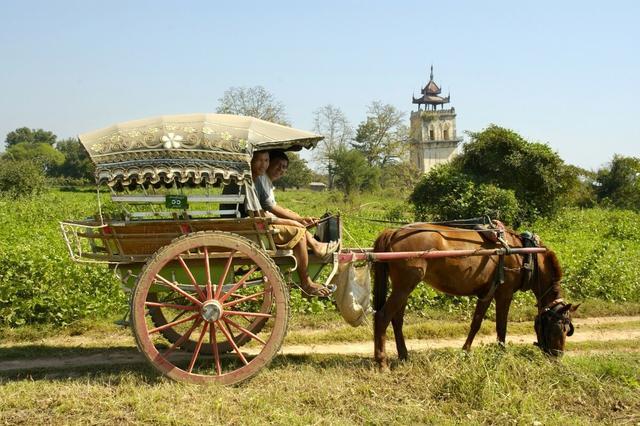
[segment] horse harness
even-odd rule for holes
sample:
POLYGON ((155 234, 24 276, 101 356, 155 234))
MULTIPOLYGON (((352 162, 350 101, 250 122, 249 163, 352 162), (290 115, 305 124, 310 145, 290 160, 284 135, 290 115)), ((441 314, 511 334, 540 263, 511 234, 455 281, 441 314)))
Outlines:
MULTIPOLYGON (((415 224, 399 228, 406 231, 399 239, 405 238, 413 234, 423 232, 444 232, 440 230, 426 229, 419 226, 433 224, 448 226, 458 228, 462 228, 467 231, 476 232, 486 241, 492 243, 501 245, 504 249, 504 254, 498 255, 498 264, 491 287, 485 296, 478 299, 484 303, 492 299, 498 287, 505 283, 505 255, 511 254, 511 248, 505 237, 506 228, 503 223, 497 220, 493 220, 488 216, 485 216, 476 218, 441 222, 427 222, 415 224)), ((523 265, 520 269, 522 274, 522 278, 519 290, 523 290, 530 289, 533 282, 537 279, 538 269, 538 264, 537 255, 531 253, 523 254, 523 265)), ((526 231, 518 236, 524 247, 539 247, 540 240, 536 234, 526 231)))

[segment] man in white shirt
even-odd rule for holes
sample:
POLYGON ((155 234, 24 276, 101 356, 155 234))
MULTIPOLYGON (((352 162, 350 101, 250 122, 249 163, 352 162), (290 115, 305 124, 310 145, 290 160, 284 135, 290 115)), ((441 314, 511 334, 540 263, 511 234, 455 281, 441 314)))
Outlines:
MULTIPOLYGON (((263 209, 281 220, 275 223, 283 223, 305 227, 313 225, 320 219, 309 216, 303 216, 278 204, 275 196, 273 182, 281 178, 286 172, 289 165, 289 159, 284 151, 278 150, 269 151, 269 166, 265 174, 259 176, 254 180, 257 194, 263 209)), ((305 233, 306 243, 317 256, 325 256, 337 250, 338 246, 338 242, 334 241, 323 243, 315 239, 308 230, 305 233)), ((314 283, 308 278, 308 288, 302 288, 302 290, 315 296, 326 296, 331 292, 325 287, 314 283)))

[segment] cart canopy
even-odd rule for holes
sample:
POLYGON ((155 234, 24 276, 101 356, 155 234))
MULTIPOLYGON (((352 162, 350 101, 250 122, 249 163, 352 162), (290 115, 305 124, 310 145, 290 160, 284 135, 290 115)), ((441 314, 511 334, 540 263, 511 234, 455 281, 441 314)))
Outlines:
POLYGON ((251 178, 250 162, 253 151, 276 149, 297 150, 314 147, 324 137, 310 132, 299 130, 247 116, 205 113, 195 114, 163 116, 121 123, 99 130, 79 135, 80 140, 96 167, 96 179, 99 184, 105 183, 114 188, 120 188, 138 183, 163 184, 181 183, 202 184, 212 184, 221 180, 227 182, 232 179, 238 182, 251 178))

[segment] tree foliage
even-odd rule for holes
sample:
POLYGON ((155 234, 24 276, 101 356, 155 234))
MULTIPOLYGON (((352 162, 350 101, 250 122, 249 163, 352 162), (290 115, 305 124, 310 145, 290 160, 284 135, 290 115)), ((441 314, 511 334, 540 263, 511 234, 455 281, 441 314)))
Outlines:
POLYGON ((442 164, 433 168, 416 186, 409 200, 415 205, 417 219, 425 221, 432 220, 441 221, 483 216, 488 214, 493 218, 498 218, 508 223, 514 223, 518 221, 520 210, 514 191, 500 188, 494 185, 474 182, 469 176, 459 172, 453 164, 442 164))
POLYGON ((46 178, 39 163, 28 160, 14 160, 4 159, 0 161, 0 194, 6 195, 12 197, 28 197, 38 195, 44 192, 46 188, 46 178))
POLYGON ((23 143, 37 144, 42 143, 50 145, 54 145, 56 141, 57 136, 51 132, 40 129, 32 129, 25 127, 21 127, 7 134, 5 141, 6 147, 9 148, 15 145, 23 143))
POLYGON ((60 141, 56 143, 56 149, 64 155, 64 162, 52 169, 52 175, 59 176, 81 179, 93 180, 95 168, 86 151, 79 141, 75 138, 71 138, 60 141))
POLYGON ((529 142, 513 131, 492 124, 484 131, 470 134, 472 141, 465 146, 462 155, 456 160, 459 170, 473 178, 475 182, 492 184, 504 189, 510 189, 514 191, 522 210, 523 219, 532 220, 537 216, 552 216, 565 201, 564 197, 576 183, 576 177, 559 156, 546 144, 529 142))
POLYGON ((219 104, 216 110, 219 113, 228 114, 245 115, 284 125, 290 125, 286 117, 284 105, 280 102, 276 100, 274 96, 262 86, 255 86, 253 87, 232 87, 225 91, 222 97, 218 100, 219 104))
POLYGON ((370 166, 384 166, 395 160, 402 158, 405 154, 407 144, 406 143, 408 136, 408 128, 403 122, 404 114, 391 105, 375 101, 368 107, 367 118, 357 128, 355 139, 352 143, 353 147, 363 153, 367 161, 370 166))
POLYGON ((360 151, 353 149, 348 149, 345 147, 339 147, 331 156, 331 160, 335 166, 334 172, 335 180, 335 185, 344 192, 346 198, 348 198, 357 192, 363 189, 374 189, 377 187, 379 178, 379 169, 370 167, 365 157, 360 151))
POLYGON ((437 207, 427 206, 428 203, 438 203, 437 211, 446 211, 457 218, 467 215, 475 216, 484 212, 474 210, 472 206, 481 207, 464 198, 465 191, 474 191, 494 200, 506 203, 503 207, 493 206, 504 214, 515 215, 510 221, 515 224, 525 221, 531 221, 539 216, 550 217, 568 200, 567 195, 574 189, 578 182, 575 173, 565 165, 562 159, 545 144, 529 142, 511 130, 492 125, 481 132, 470 133, 471 141, 446 169, 446 175, 441 168, 433 169, 415 190, 412 199, 418 210, 429 211, 437 207), (497 190, 511 191, 517 201, 517 213, 513 213, 512 198, 497 190), (441 193, 444 198, 423 198, 426 194, 441 193), (453 198, 445 197, 447 190, 454 192, 453 198), (438 188, 430 188, 437 181, 438 188), (457 203, 455 196, 462 197, 457 203), (455 212, 451 206, 458 206, 455 212))
POLYGON ((293 187, 298 188, 307 186, 313 180, 313 173, 307 165, 306 160, 302 159, 297 153, 287 153, 289 160, 287 172, 282 178, 275 182, 275 185, 284 188, 291 188, 293 187))
POLYGON ((8 159, 18 161, 24 160, 41 165, 46 172, 49 172, 55 168, 63 164, 66 156, 47 143, 37 143, 21 142, 8 148, 3 156, 4 159, 8 159))
POLYGON ((606 204, 610 204, 618 208, 629 209, 640 211, 640 158, 636 157, 627 157, 619 155, 614 155, 613 159, 608 165, 597 172, 595 182, 595 186, 598 200, 606 204))

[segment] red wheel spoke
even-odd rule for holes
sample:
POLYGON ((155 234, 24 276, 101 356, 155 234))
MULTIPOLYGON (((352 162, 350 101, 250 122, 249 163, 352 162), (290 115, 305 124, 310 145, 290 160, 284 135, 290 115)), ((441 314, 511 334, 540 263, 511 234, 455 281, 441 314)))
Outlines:
POLYGON ((259 297, 265 294, 266 292, 267 291, 262 291, 257 293, 234 300, 223 304, 223 307, 230 307, 243 302, 250 300, 254 300, 259 297))
POLYGON ((233 326, 239 330, 243 333, 249 336, 258 341, 264 345, 266 345, 266 342, 261 338, 256 335, 245 328, 241 326, 235 322, 227 318, 223 318, 224 321, 229 324, 233 326))
POLYGON ((161 307, 170 308, 189 311, 197 311, 199 308, 196 306, 188 306, 168 303, 156 302, 152 302, 146 301, 145 304, 147 306, 161 307))
POLYGON ((148 334, 152 334, 179 324, 195 319, 200 316, 200 313, 196 313, 189 317, 176 321, 171 322, 155 328, 148 331, 148 334))
POLYGON ((209 323, 205 321, 201 332, 195 349, 188 368, 188 372, 191 373, 193 369, 195 363, 198 357, 204 338, 205 335, 207 331, 209 323))
POLYGON ((259 266, 255 265, 236 283, 235 283, 233 287, 218 300, 222 303, 233 293, 245 283, 249 276, 255 272, 258 268, 258 267, 259 266))
POLYGON ((210 271, 210 261, 207 247, 204 247, 204 258, 205 264, 206 286, 206 290, 207 300, 211 299, 213 295, 212 288, 211 276, 210 271))
POLYGON ((181 289, 176 285, 160 275, 161 274, 156 274, 155 279, 161 281, 175 291, 181 294, 188 299, 194 303, 199 307, 202 306, 202 303, 190 294, 181 289))
POLYGON ((234 350, 246 366, 248 363, 246 359, 236 344, 233 338, 223 325, 219 327, 221 331, 225 336, 234 350))
POLYGON ((198 294, 202 300, 206 300, 205 294, 197 283, 192 273, 184 260, 181 256, 178 256, 178 259, 181 265, 187 274, 198 294))
POLYGON ((220 358, 218 350, 216 332, 215 323, 211 323, 210 330, 209 328, 210 336, 210 343, 212 347, 212 353, 214 354, 214 358, 216 367, 217 374, 219 375, 223 374, 221 372, 220 358))
POLYGON ((218 285, 216 289, 215 297, 217 300, 220 296, 222 292, 223 285, 226 278, 231 267, 234 255, 235 254, 235 250, 233 250, 230 254, 225 265, 224 271, 223 272, 218 283, 218 285))
POLYGON ((239 315, 245 317, 252 317, 267 318, 271 318, 272 316, 271 314, 255 312, 230 311, 224 311, 224 316, 231 315, 239 315))
POLYGON ((202 318, 197 318, 194 323, 185 334, 178 339, 171 347, 164 352, 162 356, 166 358, 178 347, 183 344, 187 340, 188 340, 193 332, 199 325, 202 321, 202 318))

